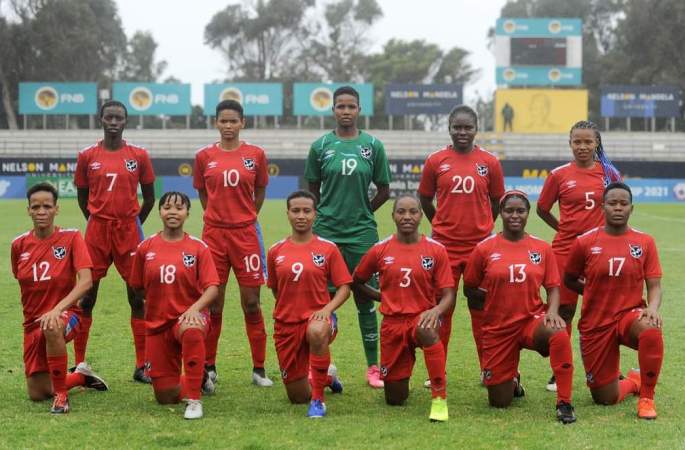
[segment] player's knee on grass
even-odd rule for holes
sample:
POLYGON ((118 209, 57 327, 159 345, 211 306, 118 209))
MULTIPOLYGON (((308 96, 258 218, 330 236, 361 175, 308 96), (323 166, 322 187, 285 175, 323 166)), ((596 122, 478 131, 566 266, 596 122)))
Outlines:
POLYGON ((619 398, 619 393, 618 380, 615 380, 607 385, 596 388, 593 388, 590 390, 593 401, 597 404, 606 406, 613 405, 617 403, 619 398))
POLYGON ((386 404, 393 406, 401 406, 405 404, 409 394, 409 379, 402 379, 404 380, 392 381, 384 381, 384 391, 386 404))
POLYGON ((174 404, 180 402, 180 380, 178 376, 169 376, 167 377, 156 377, 152 379, 152 383, 155 396, 156 399, 159 404, 174 404))
POLYGON ((291 404, 306 404, 310 402, 311 396, 311 390, 310 385, 308 379, 306 377, 290 382, 285 385, 288 398, 291 404))
POLYGON ((46 400, 52 398, 52 386, 51 381, 47 372, 42 372, 31 375, 27 379, 27 392, 30 400, 37 402, 46 400))
POLYGON ((422 347, 426 347, 431 346, 439 342, 440 338, 439 333, 439 328, 428 328, 416 327, 416 337, 418 342, 422 347))
POLYGON ((513 381, 507 381, 497 385, 487 386, 489 405, 496 408, 507 408, 512 404, 514 387, 513 381))

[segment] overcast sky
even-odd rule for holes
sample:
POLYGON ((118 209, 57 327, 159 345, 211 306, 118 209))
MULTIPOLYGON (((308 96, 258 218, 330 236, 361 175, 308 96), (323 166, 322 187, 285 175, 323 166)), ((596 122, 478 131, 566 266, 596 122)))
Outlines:
MULTIPOLYGON (((494 57, 487 47, 486 35, 489 27, 493 26, 506 0, 378 0, 385 16, 371 28, 372 50, 380 50, 385 42, 394 37, 407 40, 421 39, 438 44, 444 51, 456 45, 471 52, 470 63, 481 70, 479 78, 465 87, 466 102, 473 102, 477 97, 491 94, 495 90, 494 57)), ((137 30, 150 31, 159 45, 158 57, 169 62, 164 77, 173 75, 185 82, 192 83, 193 104, 202 104, 202 85, 213 80, 222 79, 226 76, 224 61, 219 53, 211 49, 203 43, 204 28, 214 14, 230 3, 240 3, 235 1, 203 0, 116 0, 125 30, 129 37, 137 30)))

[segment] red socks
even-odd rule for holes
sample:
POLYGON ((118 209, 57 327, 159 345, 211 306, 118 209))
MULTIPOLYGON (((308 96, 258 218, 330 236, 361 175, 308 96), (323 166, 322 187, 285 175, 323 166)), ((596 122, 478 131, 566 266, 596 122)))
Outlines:
POLYGON ((181 392, 190 399, 197 400, 201 399, 201 391, 204 369, 204 363, 206 355, 204 332, 197 328, 189 328, 183 334, 181 338, 182 355, 184 374, 182 380, 181 392))
POLYGON ((616 403, 620 403, 629 395, 637 394, 635 387, 635 383, 629 379, 625 378, 626 379, 618 380, 618 384, 619 394, 616 403))
POLYGON ((222 313, 212 313, 210 315, 210 327, 205 340, 206 348, 206 365, 215 365, 218 345, 221 332, 223 318, 222 313))
POLYGON ((145 319, 131 318, 130 322, 133 335, 135 349, 136 365, 137 368, 141 367, 145 365, 145 333, 146 335, 145 319))
POLYGON ((469 308, 469 311, 471 319, 472 331, 480 365, 482 353, 482 336, 483 334, 482 329, 483 319, 485 314, 483 310, 478 310, 469 308))
POLYGON ((442 342, 438 342, 430 346, 423 348, 424 358, 431 383, 432 398, 440 397, 446 399, 446 378, 445 374, 446 366, 446 361, 444 348, 442 342))
POLYGON ((328 373, 328 368, 330 364, 330 352, 328 352, 324 355, 316 355, 310 352, 309 360, 312 376, 312 390, 311 399, 324 401, 324 389, 329 380, 328 373))
POLYGON ((48 356, 47 359, 49 371, 49 375, 53 386, 53 391, 55 394, 67 392, 66 380, 67 368, 67 354, 56 356, 48 356))
POLYGON ((649 328, 641 333, 638 337, 638 356, 641 380, 640 397, 645 398, 654 399, 655 386, 657 382, 662 364, 664 350, 662 333, 660 329, 654 328, 649 328))
POLYGON ((452 308, 442 317, 440 326, 439 331, 439 336, 442 343, 445 355, 447 355, 447 351, 451 334, 452 324, 452 317, 454 312, 454 308, 452 308))
POLYGON ((254 368, 264 368, 267 337, 262 313, 260 308, 256 313, 249 314, 245 313, 244 315, 246 331, 250 346, 254 368))
POLYGON ((557 402, 562 402, 571 403, 573 375, 573 365, 572 350, 569 335, 563 330, 552 335, 549 340, 550 364, 556 380, 557 388, 557 402))
POLYGON ((80 316, 80 326, 74 338, 74 347, 75 365, 85 361, 85 355, 89 336, 89 332, 92 324, 92 317, 80 316))

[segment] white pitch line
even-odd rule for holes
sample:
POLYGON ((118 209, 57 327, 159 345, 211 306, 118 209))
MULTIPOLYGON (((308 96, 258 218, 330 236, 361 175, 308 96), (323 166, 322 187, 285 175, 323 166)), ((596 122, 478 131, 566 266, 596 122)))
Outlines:
POLYGON ((668 222, 685 223, 685 219, 676 218, 672 217, 662 216, 646 213, 639 212, 635 214, 638 217, 645 217, 659 220, 668 222))

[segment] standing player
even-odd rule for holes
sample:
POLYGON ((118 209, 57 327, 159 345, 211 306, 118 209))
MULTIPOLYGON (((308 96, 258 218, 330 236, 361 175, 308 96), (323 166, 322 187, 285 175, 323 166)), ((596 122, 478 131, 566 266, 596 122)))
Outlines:
POLYGON ((537 351, 544 357, 549 356, 551 366, 558 381, 556 411, 557 419, 566 425, 577 421, 571 403, 573 367, 571 344, 563 319, 558 315, 560 279, 550 244, 524 232, 530 210, 529 200, 523 192, 514 190, 506 192, 500 202, 499 209, 503 224, 502 232, 486 239, 477 245, 469 259, 464 276, 464 292, 468 298, 484 304, 481 364, 483 368, 483 380, 488 389, 489 404, 495 407, 508 407, 520 391, 518 369, 520 350, 524 348, 537 351), (542 303, 540 295, 541 285, 547 290, 547 307, 542 303))
POLYGON ((27 211, 33 222, 33 229, 15 238, 11 246, 11 263, 14 276, 20 284, 24 318, 24 362, 29 398, 34 401, 42 401, 54 396, 51 414, 66 414, 70 409, 67 392, 72 387, 83 386, 102 391, 107 389, 105 382, 92 372, 84 362, 78 364, 74 373, 67 374, 67 361, 66 342, 71 340, 79 329, 81 318, 76 302, 92 285, 91 269, 92 265, 84 241, 77 229, 62 229, 54 225, 54 219, 59 210, 57 203, 58 192, 51 184, 41 183, 33 186, 27 191, 28 206, 27 211))
POLYGON ((331 366, 329 346, 337 332, 337 320, 334 312, 349 298, 352 278, 336 245, 313 234, 312 227, 316 214, 316 197, 308 191, 297 191, 289 195, 287 202, 287 216, 292 228, 291 236, 274 244, 268 252, 268 285, 272 290, 277 303, 274 309, 274 339, 283 381, 290 401, 294 403, 309 403, 308 418, 319 418, 325 416, 324 389, 327 385, 336 393, 342 392, 342 385, 335 375, 335 367, 331 366), (333 298, 329 297, 327 286, 328 281, 337 288, 333 298), (311 389, 307 377, 311 370, 311 389))
POLYGON ((216 106, 216 126, 220 134, 220 141, 203 148, 196 152, 193 185, 198 192, 204 212, 204 225, 202 238, 210 247, 220 279, 219 294, 210 309, 211 326, 207 338, 207 353, 206 368, 210 376, 204 390, 212 392, 217 378, 216 363, 217 348, 221 331, 226 288, 229 272, 232 267, 239 285, 241 305, 244 316, 246 331, 251 351, 253 366, 252 380, 255 385, 264 387, 273 386, 264 369, 266 349, 266 332, 260 304, 260 287, 264 282, 264 250, 261 229, 257 221, 258 214, 263 204, 268 180, 266 155, 262 148, 240 140, 240 131, 245 125, 242 106, 234 100, 224 100, 216 106))
MULTIPOLYGON (((469 256, 474 247, 492 232, 495 219, 498 213, 498 200, 504 193, 504 181, 500 161, 493 155, 473 143, 478 130, 477 115, 473 109, 465 105, 454 107, 449 116, 449 133, 453 144, 429 155, 425 162, 418 191, 424 213, 432 223, 432 237, 447 248, 456 288, 463 273, 469 256), (433 200, 437 195, 437 207, 433 205, 433 200)), ((468 298, 468 304, 472 325, 472 331, 479 357, 482 351, 481 337, 482 307, 468 298)), ((453 309, 450 309, 445 315, 441 329, 441 338, 447 355, 453 309)))
POLYGON ((415 361, 415 348, 421 346, 430 379, 433 399, 429 418, 433 421, 448 421, 446 394, 445 353, 440 338, 441 319, 454 305, 454 281, 450 271, 448 255, 443 245, 417 232, 423 215, 417 198, 405 195, 396 199, 392 214, 397 230, 396 234, 378 243, 363 257, 354 273, 354 280, 358 288, 368 291, 370 296, 381 302, 380 311, 383 315, 381 330, 381 361, 386 403, 392 405, 403 405, 409 394, 409 381, 415 361), (363 285, 377 272, 380 277, 380 293, 363 285), (440 294, 440 301, 436 304, 436 293, 440 294))
MULTIPOLYGON (((97 299, 100 280, 105 276, 112 261, 124 281, 129 279, 132 254, 143 237, 142 226, 154 205, 154 173, 147 150, 124 141, 122 136, 127 122, 127 111, 124 105, 117 101, 107 101, 100 108, 100 116, 104 132, 104 139, 80 152, 78 156, 74 182, 77 189, 79 207, 87 221, 85 239, 93 264, 93 286, 81 300, 80 305, 83 311, 83 322, 74 342, 76 363, 84 361, 89 333, 92 322, 92 312, 97 299), (143 198, 142 206, 138 205, 137 190, 139 184, 143 198)), ((145 337, 144 300, 127 284, 127 296, 131 311, 131 326, 135 345, 136 365, 133 376, 134 381, 146 383, 151 382, 145 370, 145 337)))
POLYGON ((628 221, 633 209, 630 187, 622 183, 610 183, 603 193, 604 226, 589 231, 576 239, 569 254, 564 281, 568 287, 584 296, 579 324, 581 354, 585 368, 587 384, 596 403, 607 405, 620 402, 629 394, 639 395, 637 414, 641 419, 655 419, 657 415, 654 403, 654 393, 663 360, 662 319, 658 311, 661 303, 661 269, 654 238, 630 227, 628 221), (639 372, 631 369, 625 379, 619 379, 620 344, 638 350, 639 372), (643 300, 643 289, 646 284, 647 300, 643 300))
MULTIPOLYGON (((351 273, 369 248, 378 241, 377 227, 373 213, 385 203, 389 197, 390 169, 382 142, 357 128, 357 119, 360 112, 359 93, 351 86, 342 86, 335 91, 333 97, 333 111, 337 125, 336 129, 324 135, 312 144, 305 167, 305 177, 309 184, 309 188, 318 198, 317 216, 314 226, 314 233, 334 242, 339 248, 351 273), (377 194, 369 201, 368 193, 371 182, 377 187, 377 194)), ((367 365, 367 381, 370 387, 383 388, 378 365, 378 327, 374 302, 359 289, 354 289, 354 295, 367 365)))
POLYGON ((205 243, 183 231, 183 225, 189 214, 190 200, 185 194, 177 192, 167 192, 160 198, 159 209, 164 228, 158 233, 144 240, 137 248, 133 261, 130 283, 136 289, 144 290, 147 305, 145 315, 147 334, 146 357, 150 364, 150 375, 156 399, 161 404, 178 403, 182 398, 187 402, 184 417, 188 419, 200 419, 203 415, 201 396, 205 356, 205 341, 208 325, 208 308, 217 296, 219 281, 210 251, 205 243), (183 376, 181 376, 181 360, 183 364, 183 376))
MULTIPOLYGON (((569 143, 574 157, 573 161, 554 169, 546 179, 537 204, 537 214, 556 232, 552 245, 560 275, 564 273, 566 262, 571 246, 578 235, 599 226, 604 222, 601 206, 600 197, 606 185, 610 182, 620 181, 620 174, 606 156, 603 148, 599 131, 594 122, 580 121, 571 127, 569 143), (559 202, 559 220, 550 212, 554 202, 559 202)), ((563 286, 560 289, 560 305, 559 312, 566 323, 568 332, 571 333, 573 318, 575 314, 578 298, 578 294, 563 286)), ((551 391, 557 390, 555 380, 552 376, 546 388, 551 391)))

